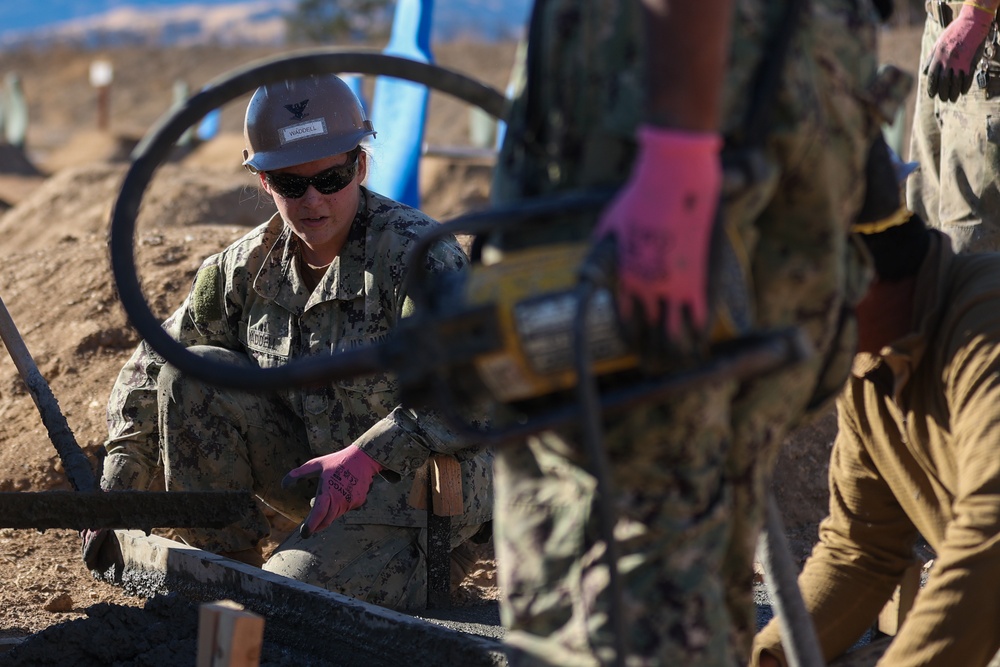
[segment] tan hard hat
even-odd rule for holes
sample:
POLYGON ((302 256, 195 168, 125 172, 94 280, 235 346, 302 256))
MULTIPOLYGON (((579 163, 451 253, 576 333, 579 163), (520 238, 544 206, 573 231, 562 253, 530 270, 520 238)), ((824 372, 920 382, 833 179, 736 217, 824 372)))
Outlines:
POLYGON ((372 123, 366 118, 360 101, 345 81, 334 75, 320 75, 263 86, 257 89, 247 107, 244 126, 246 147, 243 165, 254 172, 276 170, 348 152, 357 147, 366 136, 376 136, 372 123))

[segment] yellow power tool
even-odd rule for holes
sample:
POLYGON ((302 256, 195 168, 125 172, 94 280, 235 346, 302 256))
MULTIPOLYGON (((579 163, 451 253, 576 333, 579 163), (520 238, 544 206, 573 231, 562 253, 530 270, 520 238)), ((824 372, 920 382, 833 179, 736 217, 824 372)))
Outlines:
MULTIPOLYGON (((471 269, 465 274, 432 275, 425 270, 427 250, 447 235, 471 236, 543 221, 551 213, 594 208, 607 203, 607 194, 563 195, 455 218, 419 241, 410 258, 408 270, 412 281, 409 291, 416 302, 415 314, 401 323, 389 367, 399 370, 405 402, 429 404, 440 410, 490 399, 516 408, 510 425, 517 434, 567 421, 580 409, 572 392, 582 372, 604 380, 601 401, 605 408, 625 407, 655 394, 683 391, 702 383, 727 378, 744 379, 794 363, 810 353, 796 331, 753 332, 750 327, 750 299, 743 269, 730 237, 720 234, 713 245, 713 326, 704 357, 679 359, 675 367, 660 376, 644 372, 642 361, 626 340, 616 312, 611 266, 597 258, 609 252, 594 253, 589 241, 549 243, 502 252, 488 245, 474 253, 471 269), (582 368, 575 346, 586 345, 586 368, 582 368), (595 275, 603 276, 583 291, 580 286, 595 275)), ((500 440, 511 435, 494 423, 489 432, 500 440)))

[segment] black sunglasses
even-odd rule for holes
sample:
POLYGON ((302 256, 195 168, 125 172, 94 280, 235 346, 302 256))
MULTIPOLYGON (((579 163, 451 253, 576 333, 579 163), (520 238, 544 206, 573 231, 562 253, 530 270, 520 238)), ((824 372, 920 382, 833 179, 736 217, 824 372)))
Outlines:
POLYGON ((295 199, 302 197, 311 184, 320 194, 328 195, 341 191, 352 182, 357 172, 358 157, 356 154, 353 160, 346 164, 332 167, 308 177, 283 173, 266 172, 264 177, 275 192, 284 198, 295 199))

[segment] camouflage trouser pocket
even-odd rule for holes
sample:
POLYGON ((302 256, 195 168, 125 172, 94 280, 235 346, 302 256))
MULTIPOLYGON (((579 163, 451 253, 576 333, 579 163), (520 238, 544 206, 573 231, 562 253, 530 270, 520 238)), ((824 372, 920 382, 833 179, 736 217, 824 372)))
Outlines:
POLYGON ((984 196, 989 197, 984 188, 988 188, 996 173, 995 162, 991 164, 988 159, 997 157, 997 134, 996 123, 981 100, 973 100, 974 91, 954 104, 936 104, 941 129, 940 144, 940 194, 939 215, 942 226, 979 224, 981 206, 984 196))
MULTIPOLYGON (((987 114, 985 118, 985 141, 983 146, 982 163, 982 168, 979 175, 980 211, 997 211, 1000 204, 1000 113, 987 114)), ((1000 98, 995 103, 998 111, 1000 111, 1000 98)), ((983 215, 985 222, 988 216, 983 215)))
POLYGON ((994 251, 1000 248, 1000 114, 996 113, 1000 106, 1000 100, 987 100, 975 89, 954 105, 938 104, 937 108, 941 124, 940 188, 938 209, 939 226, 951 237, 955 251, 994 251))

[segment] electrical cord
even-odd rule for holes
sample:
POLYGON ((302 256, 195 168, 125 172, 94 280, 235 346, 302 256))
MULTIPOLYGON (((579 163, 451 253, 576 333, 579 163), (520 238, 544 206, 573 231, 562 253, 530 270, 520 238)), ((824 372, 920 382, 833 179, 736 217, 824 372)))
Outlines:
POLYGON ((609 577, 609 618, 614 636, 614 664, 618 667, 625 667, 628 652, 627 629, 624 605, 624 596, 619 568, 620 552, 614 530, 617 523, 617 513, 614 507, 614 489, 610 474, 611 466, 603 443, 602 408, 596 379, 591 371, 590 349, 588 337, 587 315, 592 297, 608 280, 594 268, 593 263, 587 261, 582 269, 583 275, 576 290, 577 309, 574 319, 574 361, 577 375, 576 392, 582 419, 582 441, 596 484, 596 500, 600 530, 605 543, 604 557, 609 577))

